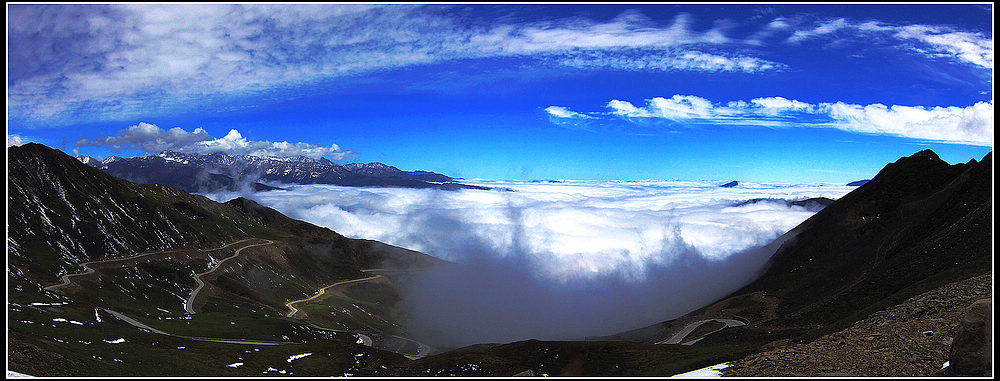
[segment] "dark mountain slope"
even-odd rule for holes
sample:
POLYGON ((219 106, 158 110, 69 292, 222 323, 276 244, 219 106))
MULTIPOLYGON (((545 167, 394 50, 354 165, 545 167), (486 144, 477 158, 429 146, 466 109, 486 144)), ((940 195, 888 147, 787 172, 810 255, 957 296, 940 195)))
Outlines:
POLYGON ((8 257, 13 268, 26 277, 42 285, 54 283, 61 274, 79 271, 78 263, 156 250, 218 247, 221 243, 249 237, 279 240, 286 248, 285 257, 292 259, 283 271, 313 283, 322 283, 340 276, 364 276, 361 269, 383 266, 426 267, 443 262, 420 253, 366 240, 349 239, 328 229, 292 219, 247 199, 239 198, 226 203, 218 203, 202 196, 192 195, 160 184, 137 184, 114 177, 81 163, 59 151, 37 144, 8 148, 8 215, 10 223, 8 234, 8 257))
POLYGON ((180 246, 222 242, 238 237, 263 233, 266 229, 258 224, 252 224, 229 208, 200 196, 195 196, 158 184, 137 184, 113 177, 86 165, 56 150, 37 144, 31 143, 8 149, 8 216, 10 223, 8 232, 9 258, 14 266, 30 269, 29 273, 42 277, 46 282, 55 280, 67 265, 99 258, 180 246))
POLYGON ((887 165, 875 178, 827 207, 796 228, 798 234, 776 252, 764 274, 737 294, 745 294, 760 291, 779 299, 776 312, 779 318, 768 325, 791 326, 831 323, 844 319, 838 326, 858 320, 868 314, 945 283, 991 271, 991 186, 992 154, 988 154, 982 162, 948 165, 928 149, 887 165))
POLYGON ((748 340, 756 342, 783 339, 809 340, 842 328, 872 313, 944 284, 988 272, 991 267, 991 194, 992 152, 981 162, 948 165, 929 149, 886 165, 875 178, 826 207, 778 239, 786 240, 769 260, 768 266, 755 281, 722 300, 674 320, 608 337, 614 339, 655 342, 675 332, 688 322, 706 318, 740 316, 751 319, 751 324, 732 331, 744 330, 748 340))
POLYGON ((343 373, 352 373, 359 353, 405 361, 403 357, 389 352, 414 349, 416 344, 392 335, 403 335, 396 306, 399 294, 389 275, 376 277, 362 269, 399 268, 415 271, 444 262, 414 251, 367 240, 350 239, 325 228, 288 218, 274 210, 240 197, 224 204, 159 184, 139 184, 116 178, 53 149, 37 144, 8 147, 8 281, 11 347, 26 349, 9 365, 14 369, 40 370, 39 375, 211 375, 254 374, 243 368, 233 374, 230 365, 249 348, 184 337, 275 341, 290 344, 259 348, 269 364, 253 364, 258 375, 269 367, 284 364, 300 344, 306 352, 329 351, 333 344, 336 359, 299 369, 296 373, 318 375, 332 364, 343 373), (366 280, 337 289, 337 297, 298 305, 304 313, 289 319, 287 302, 304 299, 333 283, 366 280), (117 311, 171 335, 138 329, 107 311, 117 311), (364 332, 372 338, 365 347, 345 332, 364 332), (198 348, 208 355, 188 354, 173 348, 198 348), (325 319, 301 321, 313 312, 325 319), (74 273, 71 281, 61 276, 74 273))

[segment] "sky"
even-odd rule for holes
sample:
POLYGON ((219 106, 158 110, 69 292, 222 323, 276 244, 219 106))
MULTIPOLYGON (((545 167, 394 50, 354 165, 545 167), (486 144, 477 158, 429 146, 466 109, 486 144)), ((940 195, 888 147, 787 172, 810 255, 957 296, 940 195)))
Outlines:
POLYGON ((874 176, 885 164, 929 147, 951 164, 982 158, 993 146, 993 4, 730 5, 720 4, 436 4, 216 4, 7 4, 7 146, 32 141, 95 158, 152 154, 165 150, 241 154, 322 156, 341 163, 378 161, 407 170, 426 170, 475 179, 718 180, 842 183, 874 176))

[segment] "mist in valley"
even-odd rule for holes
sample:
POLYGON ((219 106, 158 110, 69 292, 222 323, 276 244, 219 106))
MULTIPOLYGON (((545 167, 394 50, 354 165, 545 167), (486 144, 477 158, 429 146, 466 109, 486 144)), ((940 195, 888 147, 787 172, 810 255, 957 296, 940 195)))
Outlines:
MULTIPOLYGON (((737 188, 720 188, 715 182, 578 182, 548 183, 479 181, 474 184, 516 190, 512 192, 468 190, 459 191, 395 188, 358 188, 324 185, 286 186, 286 190, 252 193, 250 197, 289 216, 330 228, 349 237, 373 239, 425 253, 453 262, 398 283, 409 329, 414 338, 441 350, 479 343, 503 343, 527 339, 570 340, 618 333, 667 320, 701 307, 738 289, 761 271, 778 245, 767 245, 815 212, 779 201, 819 197, 838 198, 854 188, 828 184, 743 184, 737 188), (753 198, 778 199, 740 205, 753 198)), ((208 196, 222 201, 235 195, 217 194, 208 196)))

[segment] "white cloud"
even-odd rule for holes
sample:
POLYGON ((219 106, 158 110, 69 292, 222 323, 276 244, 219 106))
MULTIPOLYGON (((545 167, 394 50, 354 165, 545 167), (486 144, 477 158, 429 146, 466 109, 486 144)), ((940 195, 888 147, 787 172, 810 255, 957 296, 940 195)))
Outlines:
POLYGON ((830 34, 848 27, 848 22, 842 18, 833 19, 821 22, 819 26, 811 30, 799 30, 794 32, 788 39, 789 42, 800 42, 812 37, 830 34))
POLYGON ((235 129, 230 130, 226 136, 217 139, 212 137, 202 127, 189 132, 177 127, 166 130, 152 124, 141 122, 110 136, 93 139, 81 139, 76 142, 76 146, 108 147, 115 150, 130 149, 142 150, 148 153, 158 153, 164 151, 173 151, 204 154, 222 152, 232 155, 251 155, 269 157, 281 157, 304 156, 312 158, 329 157, 339 160, 352 152, 335 145, 325 146, 300 142, 295 143, 262 141, 248 141, 235 129))
POLYGON ((964 61, 989 69, 993 68, 993 39, 985 37, 977 33, 947 31, 943 28, 921 25, 911 25, 895 29, 896 36, 903 39, 913 39, 925 43, 933 49, 944 52, 964 61))
POLYGON ((550 115, 559 118, 577 118, 588 119, 593 117, 587 115, 576 112, 568 109, 564 107, 556 106, 550 106, 544 109, 550 115))
POLYGON ((833 119, 831 127, 856 132, 893 135, 928 140, 985 146, 992 145, 993 133, 993 106, 992 102, 980 102, 968 107, 952 107, 888 106, 876 104, 866 106, 847 104, 841 102, 820 104, 819 108, 833 119))
MULTIPOLYGON (((802 221, 813 213, 801 208, 766 202, 739 207, 728 206, 735 202, 761 197, 793 199, 822 196, 837 198, 854 188, 841 186, 742 184, 737 188, 720 188, 718 182, 668 182, 664 181, 620 182, 567 181, 555 184, 520 181, 470 181, 474 184, 512 188, 518 192, 476 191, 453 192, 433 190, 386 188, 358 188, 316 185, 287 187, 287 191, 255 193, 255 199, 292 217, 324 226, 351 237, 372 239, 417 250, 446 259, 463 261, 473 254, 465 251, 469 242, 478 241, 496 255, 512 255, 520 247, 531 253, 533 266, 543 275, 566 280, 581 274, 602 275, 624 271, 633 279, 642 279, 647 263, 668 263, 670 253, 661 252, 664 242, 673 240, 675 231, 683 242, 694 247, 707 258, 721 259, 741 250, 766 243, 802 221)), ((212 195, 221 201, 227 195, 212 195)))
POLYGON ((682 14, 665 26, 631 10, 606 23, 576 17, 542 22, 512 22, 489 25, 464 25, 460 18, 452 18, 438 6, 384 5, 351 5, 177 4, 163 5, 133 4, 129 5, 20 5, 11 7, 9 36, 12 46, 8 100, 13 115, 25 120, 57 120, 99 116, 111 120, 149 115, 196 102, 259 93, 358 73, 467 58, 528 56, 559 64, 591 67, 605 65, 624 70, 680 70, 757 72, 781 68, 780 64, 742 54, 710 54, 694 48, 709 46, 728 50, 730 41, 717 28, 702 32, 690 29, 690 16, 682 14), (627 64, 632 59, 644 65, 627 64))
POLYGON ((14 135, 7 135, 7 147, 15 146, 19 146, 25 143, 25 140, 20 136, 16 134, 12 134, 14 135))
POLYGON ((836 185, 755 184, 742 182, 737 188, 721 188, 717 182, 642 181, 638 182, 568 181, 554 184, 519 181, 471 181, 475 184, 515 188, 517 192, 335 187, 322 185, 290 186, 284 191, 258 192, 250 197, 287 215, 330 228, 349 237, 375 239, 460 263, 423 274, 399 287, 407 319, 407 329, 421 339, 454 346, 485 342, 506 342, 531 338, 553 340, 576 339, 589 335, 611 334, 667 320, 729 294, 750 280, 763 267, 772 251, 758 248, 814 214, 808 210, 765 201, 734 208, 731 204, 753 198, 800 198, 821 196, 837 198, 855 188, 836 185))
POLYGON ((866 38, 877 38, 890 41, 896 40, 896 46, 933 57, 948 57, 988 69, 993 68, 993 39, 982 34, 957 30, 944 26, 915 24, 911 25, 896 25, 874 21, 858 22, 849 21, 843 18, 820 21, 818 26, 812 29, 795 31, 786 41, 796 43, 841 31, 853 32, 855 37, 866 38))
POLYGON ((709 30, 696 30, 691 16, 683 13, 666 22, 653 20, 636 11, 627 11, 612 20, 600 21, 576 17, 530 22, 507 19, 494 24, 468 24, 441 5, 245 4, 94 5, 76 4, 41 6, 22 4, 10 7, 8 77, 8 102, 11 118, 41 125, 56 125, 84 119, 123 120, 222 101, 381 70, 464 59, 499 57, 532 58, 540 62, 577 68, 652 71, 732 72, 753 73, 785 70, 788 66, 752 55, 753 50, 764 46, 770 37, 791 32, 790 41, 804 41, 834 34, 839 37, 876 38, 899 42, 898 46, 932 56, 947 56, 982 67, 992 68, 992 37, 933 25, 893 25, 872 21, 860 23, 843 18, 824 20, 805 27, 791 19, 777 18, 742 40, 727 35, 727 24, 718 22, 709 30))
POLYGON ((652 113, 644 109, 638 108, 631 103, 626 101, 616 100, 612 100, 608 102, 607 107, 611 109, 613 114, 625 117, 630 117, 634 118, 639 117, 653 117, 652 113))
MULTIPOLYGON (((993 102, 981 102, 965 107, 933 107, 871 104, 867 105, 849 104, 842 102, 812 104, 782 97, 766 97, 728 102, 724 106, 694 95, 675 95, 669 98, 657 97, 647 100, 646 107, 638 107, 627 101, 613 100, 606 105, 613 115, 632 120, 637 118, 666 119, 685 125, 708 125, 761 126, 787 128, 802 127, 825 127, 863 133, 890 135, 916 139, 985 146, 992 145, 993 133, 993 102)), ((595 118, 603 116, 602 112, 582 113, 595 118)))
POLYGON ((791 100, 781 97, 766 97, 762 98, 757 98, 750 101, 753 104, 760 107, 765 114, 775 115, 784 111, 798 111, 811 112, 814 107, 807 103, 795 100, 791 100))
POLYGON ((713 72, 743 72, 750 73, 783 70, 786 65, 745 55, 724 55, 707 53, 694 50, 680 50, 661 53, 657 52, 638 54, 609 53, 602 51, 598 51, 586 53, 578 53, 570 57, 558 60, 559 64, 566 66, 580 68, 655 71, 690 71, 713 72))

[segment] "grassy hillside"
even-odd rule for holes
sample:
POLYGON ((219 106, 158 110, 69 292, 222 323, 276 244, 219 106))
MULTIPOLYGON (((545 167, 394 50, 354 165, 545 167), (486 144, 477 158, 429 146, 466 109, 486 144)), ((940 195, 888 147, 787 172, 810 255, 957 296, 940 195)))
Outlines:
MULTIPOLYGON (((259 359, 277 358, 291 346, 320 350, 305 343, 334 340, 325 345, 346 345, 345 349, 322 349, 345 356, 321 367, 298 367, 299 374, 325 375, 349 372, 357 363, 357 336, 317 328, 309 322, 287 317, 285 303, 310 296, 319 289, 335 282, 371 276, 361 270, 373 268, 421 269, 444 262, 427 255, 373 241, 350 239, 325 228, 288 218, 274 210, 241 198, 222 203, 157 184, 138 184, 115 178, 53 149, 35 143, 8 148, 8 242, 9 345, 24 351, 11 356, 10 368, 34 375, 193 375, 249 375, 246 371, 213 364, 202 368, 205 359, 179 352, 154 350, 163 344, 236 354, 236 348, 269 354, 259 359), (282 342, 278 345, 253 346, 187 339, 178 336, 282 342), (151 333, 124 323, 104 310, 111 310, 173 336, 151 333), (96 347, 120 348, 114 361, 96 347), (126 343, 104 343, 104 339, 126 343)), ((352 301, 360 305, 377 305, 359 317, 338 320, 347 325, 329 328, 376 330, 390 326, 392 334, 406 334, 399 327, 398 292, 387 278, 376 292, 354 292, 352 301), (381 326, 369 322, 391 320, 381 326)), ((406 360, 387 351, 376 356, 406 360)), ((316 363, 318 357, 300 364, 316 363)))

